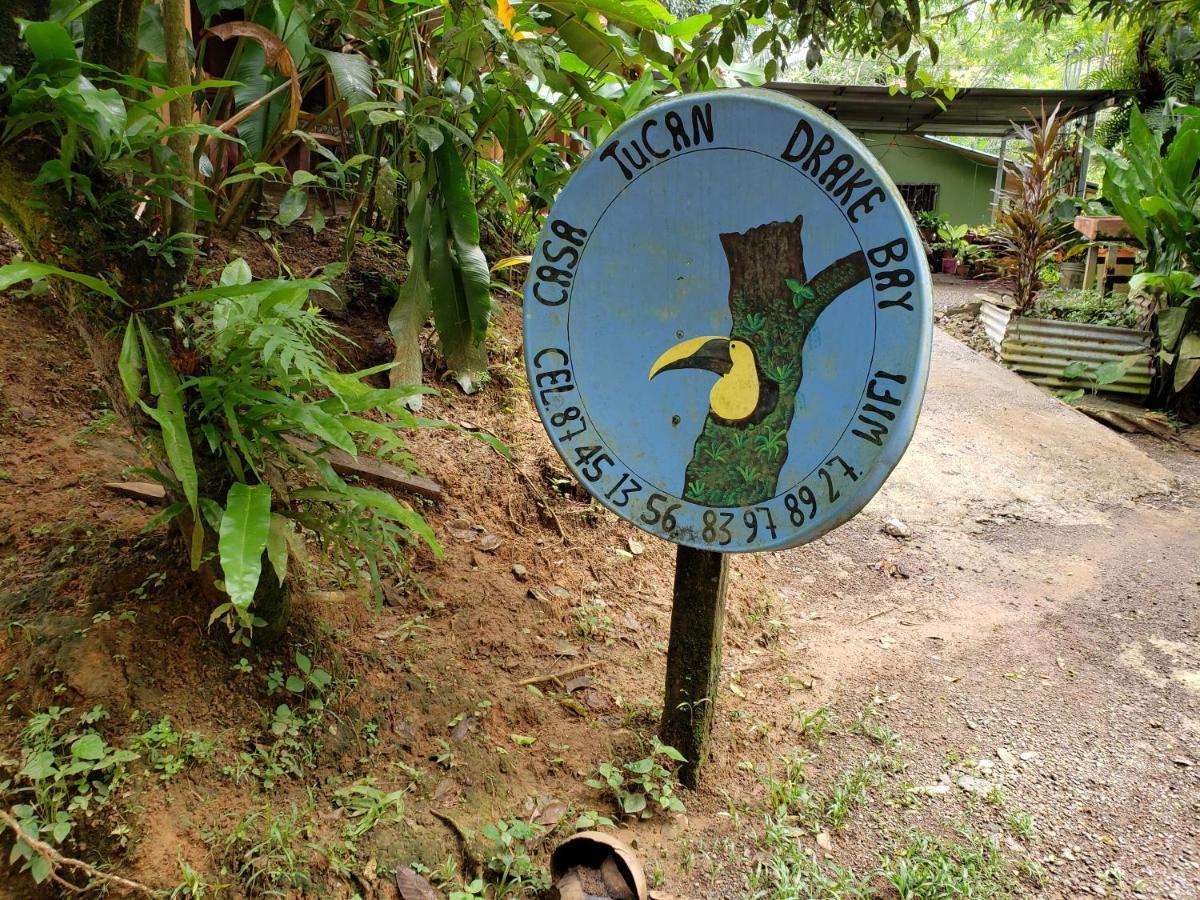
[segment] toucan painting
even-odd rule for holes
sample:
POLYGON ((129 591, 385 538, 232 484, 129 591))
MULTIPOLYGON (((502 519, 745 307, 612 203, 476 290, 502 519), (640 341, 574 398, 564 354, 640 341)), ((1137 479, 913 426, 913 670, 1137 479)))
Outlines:
POLYGON ((720 234, 731 278, 728 299, 733 322, 729 337, 707 336, 688 339, 664 351, 650 366, 649 379, 670 371, 688 368, 706 370, 719 376, 709 394, 709 410, 685 473, 684 498, 715 507, 745 506, 765 502, 775 495, 780 473, 787 458, 787 438, 802 377, 804 343, 821 313, 846 291, 868 278, 865 255, 858 250, 835 261, 810 279, 805 275, 801 215, 792 221, 766 223, 742 233, 720 234))

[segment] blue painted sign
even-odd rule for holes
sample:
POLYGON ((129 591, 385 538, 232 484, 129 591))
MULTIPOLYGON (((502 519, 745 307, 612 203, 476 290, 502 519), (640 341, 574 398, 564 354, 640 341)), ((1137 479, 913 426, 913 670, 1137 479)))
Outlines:
POLYGON ((923 396, 930 353, 932 320, 929 276, 920 239, 899 195, 877 161, 850 132, 807 104, 762 89, 687 95, 652 107, 619 127, 581 166, 556 201, 534 251, 524 301, 525 353, 533 399, 553 443, 570 470, 604 506, 649 533, 693 547, 730 552, 781 549, 810 541, 854 516, 878 490, 909 444, 923 396))

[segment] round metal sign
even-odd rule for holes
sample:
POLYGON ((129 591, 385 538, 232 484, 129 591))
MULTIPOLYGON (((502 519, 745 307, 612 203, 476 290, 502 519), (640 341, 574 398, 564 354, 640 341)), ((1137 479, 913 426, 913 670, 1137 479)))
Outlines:
POLYGON ((897 191, 875 158, 842 126, 808 105, 763 89, 687 95, 652 107, 624 123, 581 166, 555 203, 533 254, 524 300, 525 353, 533 399, 551 439, 569 469, 604 506, 649 533, 693 547, 730 552, 781 549, 810 541, 854 516, 874 495, 903 454, 915 427, 927 377, 932 327, 930 282, 919 236, 897 191))

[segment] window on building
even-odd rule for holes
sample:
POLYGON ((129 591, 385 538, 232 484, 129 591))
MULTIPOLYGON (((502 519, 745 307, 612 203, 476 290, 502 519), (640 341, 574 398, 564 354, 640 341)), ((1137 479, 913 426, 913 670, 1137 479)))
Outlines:
POLYGON ((909 209, 912 213, 925 212, 932 212, 935 207, 939 184, 934 183, 903 183, 896 186, 909 209))

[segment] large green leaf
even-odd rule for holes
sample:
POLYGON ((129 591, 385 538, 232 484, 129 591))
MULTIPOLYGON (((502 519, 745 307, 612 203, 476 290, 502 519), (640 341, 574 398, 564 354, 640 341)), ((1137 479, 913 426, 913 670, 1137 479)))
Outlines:
MULTIPOLYGON (((239 109, 244 109, 259 100, 282 81, 268 72, 265 54, 260 45, 243 41, 241 58, 232 72, 227 73, 231 79, 241 83, 242 87, 234 89, 234 95, 239 109)), ((240 138, 245 141, 248 155, 255 160, 259 158, 272 129, 276 126, 285 102, 276 97, 254 111, 237 125, 237 132, 240 138)))
POLYGON ((29 261, 20 261, 0 267, 0 291, 5 290, 17 283, 25 280, 40 281, 49 276, 56 276, 77 282, 119 303, 126 305, 124 300, 102 280, 96 277, 66 270, 53 265, 29 261))
POLYGON ((555 31, 556 37, 563 41, 572 52, 594 70, 620 74, 623 66, 636 58, 619 37, 602 32, 599 28, 565 10, 548 9, 547 22, 555 31))
POLYGON ((270 524, 265 549, 269 560, 281 585, 286 581, 289 553, 289 545, 294 529, 292 521, 286 517, 273 513, 270 518, 270 524))
POLYGON ((485 339, 492 303, 490 293, 490 273, 486 259, 479 245, 479 225, 477 212, 464 166, 454 143, 448 137, 434 155, 437 191, 433 191, 428 227, 430 297, 436 324, 448 365, 463 390, 470 393, 479 386, 487 365, 485 339))
MULTIPOLYGON (((387 322, 395 343, 394 366, 389 373, 389 382, 392 387, 422 384, 423 368, 419 339, 421 329, 427 321, 431 310, 428 278, 429 194, 418 185, 410 194, 405 225, 410 241, 408 276, 398 290, 387 322)), ((413 411, 419 410, 423 400, 418 392, 402 398, 400 402, 413 411)))
POLYGON ((424 541, 439 559, 443 557, 443 550, 432 529, 420 514, 403 504, 390 494, 378 489, 346 485, 344 491, 362 506, 378 510, 424 541))
POLYGON ((375 100, 374 73, 367 58, 359 53, 341 53, 317 48, 317 53, 324 58, 333 77, 335 86, 340 97, 350 106, 375 100))
MULTIPOLYGON (((166 454, 174 474, 181 486, 188 504, 194 515, 198 512, 198 478, 184 411, 183 398, 178 377, 155 336, 151 334, 142 320, 138 317, 137 321, 151 392, 157 399, 157 406, 153 409, 143 402, 142 407, 159 425, 166 454)), ((193 552, 193 564, 197 563, 194 537, 193 552)), ((199 529, 199 518, 197 514, 196 523, 199 529)))
POLYGON ((78 68, 79 62, 71 35, 61 23, 54 21, 26 21, 21 23, 21 34, 30 48, 39 67, 51 71, 56 71, 65 66, 78 68))
POLYGON ((1168 351, 1174 351, 1179 339, 1186 317, 1187 311, 1186 307, 1172 307, 1161 310, 1157 315, 1156 326, 1161 346, 1168 351))
POLYGON ((283 227, 287 227, 294 223, 305 210, 308 200, 307 192, 303 188, 293 187, 286 192, 279 205, 278 222, 283 227))
POLYGON ((484 339, 492 306, 490 291, 490 273, 485 256, 479 245, 480 235, 478 214, 471 188, 462 160, 452 142, 448 138, 435 155, 439 186, 445 202, 446 213, 462 281, 472 342, 479 343, 484 339))
POLYGON ((131 316, 127 324, 118 360, 118 371, 128 402, 132 404, 137 403, 141 395, 144 383, 144 371, 145 365, 135 325, 135 317, 131 316))
POLYGON ((541 0, 539 6, 546 7, 582 19, 597 13, 610 22, 618 22, 649 30, 659 30, 676 22, 675 17, 665 6, 655 0, 541 0))
POLYGON ((267 546, 271 520, 271 489, 266 484, 252 485, 235 482, 229 489, 226 499, 226 508, 221 520, 218 547, 226 591, 243 621, 247 618, 261 574, 263 554, 267 546))
POLYGON ((685 41, 691 41, 708 25, 715 20, 711 13, 706 12, 693 15, 672 24, 666 29, 666 33, 673 38, 685 41))
POLYGON ((125 130, 127 121, 126 109, 121 95, 114 88, 100 89, 80 74, 70 87, 84 107, 92 117, 92 123, 97 139, 107 148, 114 136, 122 134, 125 130))
POLYGON ((1200 359, 1200 331, 1191 331, 1181 340, 1179 351, 1179 357, 1182 359, 1200 359))
POLYGON ((1175 190, 1181 194, 1192 182, 1200 156, 1200 117, 1193 117, 1188 119, 1181 125, 1172 142, 1164 163, 1166 174, 1175 190))
POLYGON ((1180 393, 1190 384, 1200 370, 1200 358, 1184 359, 1180 358, 1176 366, 1173 387, 1175 393, 1180 393))

